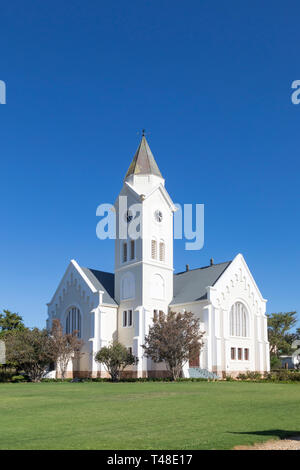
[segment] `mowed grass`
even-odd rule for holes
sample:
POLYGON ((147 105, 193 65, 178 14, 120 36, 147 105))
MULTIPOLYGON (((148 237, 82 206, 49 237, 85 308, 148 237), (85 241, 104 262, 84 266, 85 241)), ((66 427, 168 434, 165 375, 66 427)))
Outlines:
POLYGON ((300 385, 292 384, 276 384, 216 382, 188 383, 74 383, 0 384, 0 449, 204 449, 229 449, 240 444, 253 444, 290 433, 300 433, 300 385))

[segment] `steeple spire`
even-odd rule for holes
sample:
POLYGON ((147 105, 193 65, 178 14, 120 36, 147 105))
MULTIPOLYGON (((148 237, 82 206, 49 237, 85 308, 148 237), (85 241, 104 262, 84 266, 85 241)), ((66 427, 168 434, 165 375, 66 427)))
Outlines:
POLYGON ((126 174, 125 179, 132 175, 150 175, 150 174, 158 176, 162 178, 162 176, 152 153, 145 136, 145 132, 143 129, 142 134, 142 138, 138 148, 136 152, 129 168, 126 174))

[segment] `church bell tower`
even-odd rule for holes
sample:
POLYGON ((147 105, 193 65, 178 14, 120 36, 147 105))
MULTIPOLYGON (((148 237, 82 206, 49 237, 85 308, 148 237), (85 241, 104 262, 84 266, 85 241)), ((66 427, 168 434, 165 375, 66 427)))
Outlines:
MULTIPOLYGON (((132 347, 135 354, 141 358, 142 354, 140 347, 156 312, 162 311, 167 312, 169 304, 173 297, 173 213, 176 209, 165 188, 165 181, 161 174, 144 134, 125 177, 123 186, 115 204, 116 214, 115 269, 115 298, 119 305, 118 324, 118 338, 125 346, 132 347)), ((140 360, 138 368, 145 370, 145 360, 140 360)))

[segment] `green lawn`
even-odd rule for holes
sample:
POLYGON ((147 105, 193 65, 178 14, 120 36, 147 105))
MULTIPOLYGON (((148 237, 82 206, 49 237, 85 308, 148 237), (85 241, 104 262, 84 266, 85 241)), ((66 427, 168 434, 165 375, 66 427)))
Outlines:
POLYGON ((56 383, 26 384, 0 384, 0 449, 186 449, 229 449, 238 444, 249 444, 282 436, 289 432, 300 433, 300 384, 265 384, 224 382, 182 383, 56 383))

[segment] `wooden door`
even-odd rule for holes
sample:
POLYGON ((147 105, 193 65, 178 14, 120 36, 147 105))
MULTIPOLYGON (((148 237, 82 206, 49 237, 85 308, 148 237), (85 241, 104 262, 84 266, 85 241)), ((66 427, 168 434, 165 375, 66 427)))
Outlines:
POLYGON ((199 359, 200 351, 201 350, 197 350, 192 356, 190 353, 189 363, 189 367, 199 367, 200 365, 199 359))

